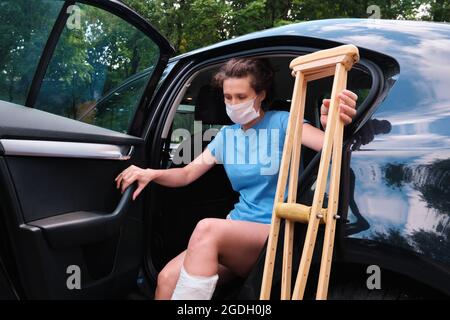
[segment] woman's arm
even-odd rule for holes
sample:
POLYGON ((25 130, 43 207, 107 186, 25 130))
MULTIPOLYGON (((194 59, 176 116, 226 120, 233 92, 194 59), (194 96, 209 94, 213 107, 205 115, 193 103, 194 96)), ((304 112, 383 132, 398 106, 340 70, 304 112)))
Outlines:
POLYGON ((307 147, 311 149, 316 151, 320 151, 322 149, 324 138, 324 131, 321 130, 309 124, 304 124, 303 129, 303 133, 302 144, 307 147))
POLYGON ((115 179, 117 188, 121 188, 122 194, 126 188, 136 181, 138 182, 138 187, 133 195, 133 201, 136 198, 149 182, 153 181, 161 185, 169 187, 181 187, 189 184, 197 179, 215 165, 216 161, 215 157, 211 153, 207 147, 202 154, 201 154, 189 164, 183 168, 163 169, 143 169, 133 165, 121 172, 115 179))
POLYGON ((158 170, 146 169, 152 171, 155 175, 154 181, 159 184, 164 186, 171 187, 179 187, 187 185, 191 183, 196 180, 211 168, 215 165, 216 161, 214 157, 211 153, 207 147, 202 153, 190 163, 186 166, 182 168, 166 169, 158 170))
MULTIPOLYGON (((346 126, 351 123, 356 114, 356 102, 358 98, 356 94, 349 90, 345 90, 339 94, 340 102, 339 108, 340 112, 340 117, 346 126)), ((321 130, 309 124, 305 124, 303 128, 304 131, 302 144, 316 151, 320 151, 322 149, 324 138, 324 131, 321 130)), ((321 123, 325 131, 328 115, 328 109, 330 105, 330 99, 324 99, 321 108, 321 123)))

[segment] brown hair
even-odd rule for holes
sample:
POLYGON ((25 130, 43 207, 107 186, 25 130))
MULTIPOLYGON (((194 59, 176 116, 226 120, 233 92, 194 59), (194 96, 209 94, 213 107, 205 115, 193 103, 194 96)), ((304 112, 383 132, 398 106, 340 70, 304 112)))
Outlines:
POLYGON ((261 93, 262 91, 266 91, 266 97, 262 104, 262 109, 267 110, 273 95, 273 82, 274 72, 268 60, 261 58, 233 58, 223 65, 216 74, 213 79, 213 84, 221 88, 223 87, 223 81, 229 78, 241 78, 249 76, 251 80, 250 84, 257 94, 261 93))

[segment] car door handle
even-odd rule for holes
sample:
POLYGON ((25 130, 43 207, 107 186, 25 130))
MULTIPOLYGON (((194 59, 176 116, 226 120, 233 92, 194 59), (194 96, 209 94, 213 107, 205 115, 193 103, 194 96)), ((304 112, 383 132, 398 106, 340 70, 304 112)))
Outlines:
POLYGON ((114 211, 110 213, 87 211, 77 211, 33 221, 26 224, 40 228, 43 232, 46 239, 53 248, 57 248, 71 246, 75 246, 102 241, 107 239, 119 233, 122 222, 131 204, 132 196, 137 187, 135 183, 127 188, 121 197, 117 206, 114 211))

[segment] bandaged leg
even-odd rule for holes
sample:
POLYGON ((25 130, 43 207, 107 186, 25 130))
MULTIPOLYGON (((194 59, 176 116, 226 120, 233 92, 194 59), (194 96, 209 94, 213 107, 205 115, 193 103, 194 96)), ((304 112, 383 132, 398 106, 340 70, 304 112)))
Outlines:
POLYGON ((179 278, 176 285, 174 292, 172 296, 172 300, 210 300, 214 292, 218 279, 218 274, 211 276, 207 277, 201 276, 196 276, 188 274, 183 266, 182 266, 179 278))

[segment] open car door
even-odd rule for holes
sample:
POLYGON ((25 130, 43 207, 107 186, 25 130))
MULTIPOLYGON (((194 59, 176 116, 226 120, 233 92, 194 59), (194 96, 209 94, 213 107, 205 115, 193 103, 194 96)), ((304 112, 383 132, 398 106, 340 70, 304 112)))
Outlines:
POLYGON ((115 177, 130 164, 143 165, 146 160, 141 135, 147 116, 149 102, 169 58, 175 52, 165 38, 133 10, 116 0, 87 0, 73 1, 51 0, 3 0, 0 6, 1 27, 0 72, 0 214, 1 257, 19 298, 35 299, 106 298, 123 297, 135 285, 143 254, 143 196, 132 202, 130 189, 123 193, 115 188, 115 177))

